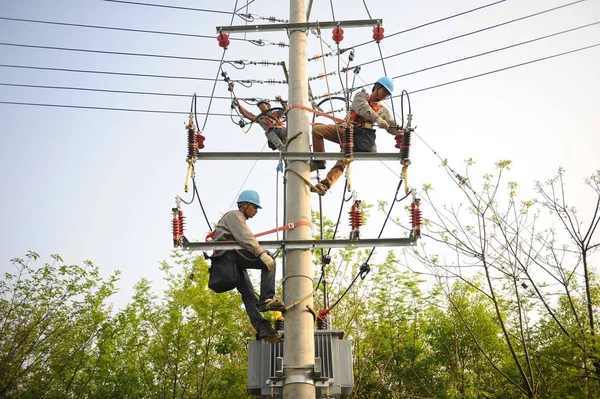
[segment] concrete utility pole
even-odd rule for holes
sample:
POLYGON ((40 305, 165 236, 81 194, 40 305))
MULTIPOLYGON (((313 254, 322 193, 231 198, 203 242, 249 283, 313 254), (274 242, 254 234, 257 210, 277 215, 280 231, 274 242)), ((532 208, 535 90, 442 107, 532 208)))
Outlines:
MULTIPOLYGON (((285 379, 283 390, 284 399, 314 399, 316 395, 314 383, 312 378, 315 357, 314 346, 314 320, 306 305, 313 307, 313 289, 311 251, 305 250, 287 250, 286 264, 284 279, 284 302, 286 306, 303 299, 299 304, 286 312, 284 328, 284 356, 283 363, 285 379)), ((308 86, 306 45, 307 39, 307 28, 289 30, 289 103, 308 106, 308 86)), ((287 223, 299 221, 311 221, 311 194, 308 186, 294 173, 287 173, 287 223)), ((301 131, 300 136, 291 142, 288 148, 290 152, 309 151, 309 129, 307 112, 296 108, 290 110, 287 121, 289 138, 301 131)), ((306 22, 306 10, 304 0, 290 0, 290 24, 306 22)), ((305 225, 289 231, 287 237, 290 239, 311 240, 311 229, 305 225)), ((288 167, 308 180, 311 178, 308 162, 289 162, 288 167)))

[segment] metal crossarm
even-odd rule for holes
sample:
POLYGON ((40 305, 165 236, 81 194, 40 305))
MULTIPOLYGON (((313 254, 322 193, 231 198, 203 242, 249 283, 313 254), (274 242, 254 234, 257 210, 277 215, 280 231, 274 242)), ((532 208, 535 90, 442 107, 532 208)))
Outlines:
MULTIPOLYGON (((264 152, 206 152, 202 151, 197 156, 197 160, 278 160, 282 158, 289 161, 328 160, 342 160, 346 159, 345 155, 340 152, 328 153, 298 152, 286 152, 282 154, 275 152, 268 153, 264 152)), ((354 160, 378 161, 382 160, 393 161, 402 161, 400 153, 355 153, 353 155, 354 160)))
POLYGON ((247 32, 274 31, 297 30, 303 30, 315 28, 330 28, 341 27, 345 28, 354 27, 359 27, 379 25, 383 23, 383 19, 368 19, 364 20, 327 21, 319 22, 290 23, 270 24, 264 24, 228 26, 217 26, 215 30, 219 33, 222 32, 226 33, 239 32, 247 32))
MULTIPOLYGON (((258 241, 262 248, 278 248, 284 245, 286 249, 306 249, 321 248, 374 247, 392 247, 415 246, 417 241, 416 239, 410 237, 408 238, 391 238, 369 239, 351 240, 347 239, 323 240, 288 240, 258 241)), ((236 242, 231 241, 207 242, 192 242, 184 241, 182 248, 193 251, 223 250, 244 249, 241 245, 236 242)))

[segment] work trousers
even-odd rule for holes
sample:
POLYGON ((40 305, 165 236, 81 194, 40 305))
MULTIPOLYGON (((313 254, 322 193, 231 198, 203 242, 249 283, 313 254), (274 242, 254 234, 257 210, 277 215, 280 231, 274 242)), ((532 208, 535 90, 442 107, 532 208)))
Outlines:
POLYGON ((235 250, 235 260, 236 266, 239 272, 238 281, 236 288, 241 295, 246 311, 251 323, 259 335, 263 332, 270 330, 271 326, 270 322, 266 320, 258 309, 258 305, 275 296, 275 266, 270 271, 261 260, 250 252, 246 250, 235 250), (256 269, 261 270, 260 295, 259 299, 256 298, 254 288, 247 271, 249 269, 256 269))
MULTIPOLYGON (((325 152, 324 140, 326 140, 340 144, 340 149, 342 145, 344 137, 344 129, 342 125, 318 125, 312 127, 312 136, 313 152, 325 152)), ((326 178, 321 181, 324 182, 330 187, 342 176, 345 168, 345 164, 343 160, 338 160, 327 174, 326 178)))
POLYGON ((287 128, 273 128, 266 131, 265 130, 265 134, 269 143, 269 147, 272 149, 282 151, 287 140, 287 128))

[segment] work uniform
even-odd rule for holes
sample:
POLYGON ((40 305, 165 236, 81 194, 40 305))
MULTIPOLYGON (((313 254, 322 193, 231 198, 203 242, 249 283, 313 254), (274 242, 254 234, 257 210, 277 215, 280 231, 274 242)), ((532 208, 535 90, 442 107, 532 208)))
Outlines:
POLYGON ((248 316, 252 325, 260 336, 265 336, 272 331, 271 324, 264 318, 259 310, 258 305, 275 296, 275 267, 269 270, 259 257, 264 251, 247 225, 246 218, 240 210, 233 210, 226 213, 217 224, 215 228, 214 241, 235 241, 243 246, 243 250, 220 251, 213 256, 222 256, 229 252, 233 254, 234 261, 239 274, 236 288, 240 293, 248 316), (260 298, 257 300, 254 288, 248 274, 247 269, 256 269, 261 270, 261 279, 260 298))
MULTIPOLYGON (((394 136, 397 132, 396 127, 391 127, 395 122, 389 110, 378 102, 370 103, 369 101, 370 95, 363 89, 355 94, 349 112, 346 117, 346 122, 355 122, 355 129, 362 129, 374 131, 372 127, 379 117, 383 119, 391 126, 386 130, 394 136)), ((314 152, 325 152, 324 139, 330 141, 337 143, 342 147, 344 142, 344 125, 317 125, 312 128, 312 143, 314 152)), ((324 184, 329 188, 336 182, 343 173, 345 168, 345 161, 339 160, 328 173, 326 178, 320 182, 324 184)), ((375 144, 372 148, 364 150, 370 152, 378 152, 375 144)))
MULTIPOLYGON (((287 106, 287 101, 279 101, 284 109, 271 111, 270 110, 261 115, 256 121, 265 131, 265 135, 268 141, 269 147, 274 150, 276 149, 281 151, 285 148, 285 144, 287 140, 287 129, 285 125, 285 121, 282 120, 285 113, 285 109, 287 106)), ((246 110, 239 102, 236 97, 236 103, 242 115, 246 118, 254 121, 257 117, 257 116, 246 110)))

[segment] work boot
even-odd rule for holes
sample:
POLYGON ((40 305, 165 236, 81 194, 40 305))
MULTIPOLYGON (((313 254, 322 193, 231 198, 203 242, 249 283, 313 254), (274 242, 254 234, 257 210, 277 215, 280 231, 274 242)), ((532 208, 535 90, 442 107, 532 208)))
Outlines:
POLYGON ((258 308, 260 312, 275 311, 283 311, 285 310, 285 306, 279 301, 273 298, 269 299, 268 299, 263 303, 258 304, 258 308))
POLYGON ((321 196, 325 195, 325 194, 330 187, 329 186, 326 181, 321 181, 314 186, 314 189, 311 188, 311 191, 316 193, 321 196))
POLYGON ((310 166, 310 171, 312 172, 318 169, 320 169, 321 170, 326 168, 326 164, 325 161, 311 161, 310 166))
POLYGON ((259 335, 259 339, 264 339, 271 344, 279 342, 283 340, 282 336, 274 329, 271 327, 267 328, 265 328, 260 331, 258 335, 259 335))

